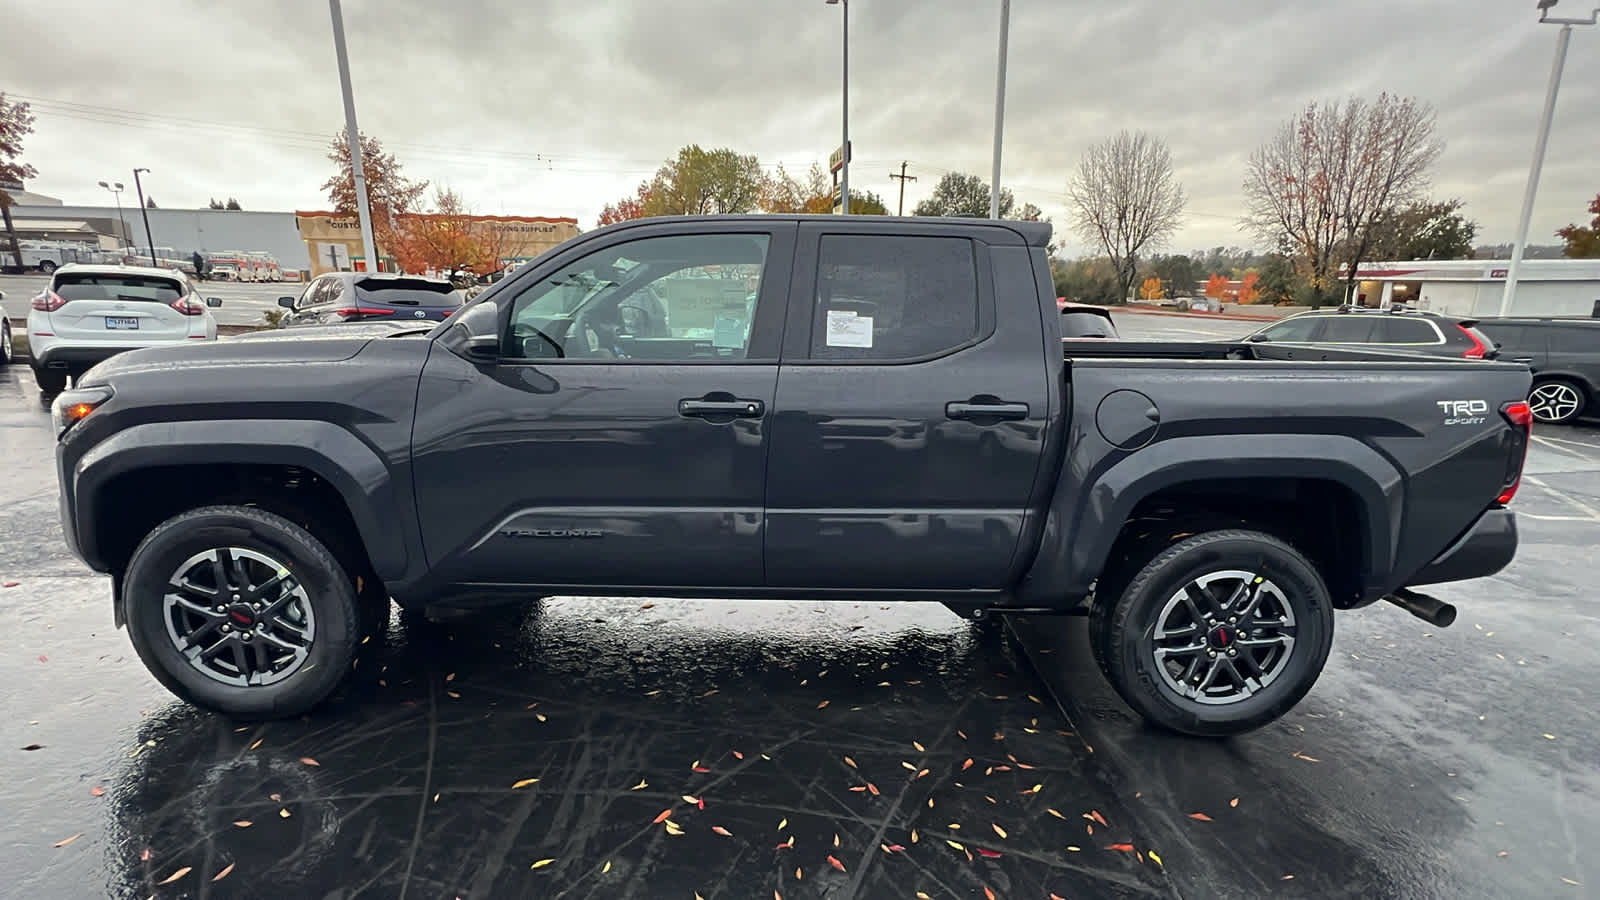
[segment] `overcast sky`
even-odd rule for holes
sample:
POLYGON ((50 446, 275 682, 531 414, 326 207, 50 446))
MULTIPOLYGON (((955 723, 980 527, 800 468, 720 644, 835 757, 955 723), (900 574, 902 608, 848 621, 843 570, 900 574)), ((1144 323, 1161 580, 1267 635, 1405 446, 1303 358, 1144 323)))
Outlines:
MULTIPOLYGON (((801 173, 839 144, 841 8, 816 0, 520 0, 345 0, 344 11, 360 127, 398 155, 410 176, 454 186, 481 213, 573 216, 590 229, 601 206, 628 192, 682 145, 727 146, 801 173)), ((1537 24, 1533 0, 1344 0, 1329 4, 1273 0, 1013 0, 1003 183, 1065 226, 1065 182, 1085 146, 1123 128, 1144 129, 1168 141, 1191 203, 1172 250, 1256 243, 1237 229, 1245 158, 1271 131, 1308 101, 1385 91, 1416 96, 1434 105, 1446 150, 1435 171, 1435 195, 1463 197, 1488 242, 1512 238, 1558 28, 1537 24)), ((204 206, 209 197, 237 196, 246 209, 324 209, 325 142, 343 123, 327 5, 319 0, 141 0, 137 2, 0 0, 0 90, 35 101, 38 123, 24 155, 40 172, 29 188, 77 204, 107 201, 98 179, 130 181, 133 166, 148 166, 147 189, 165 207, 204 206)), ((989 175, 999 0, 853 0, 850 4, 852 186, 878 192, 893 209, 898 191, 888 173, 908 159, 907 210, 948 170, 989 175)), ((1574 33, 1533 224, 1532 241, 1554 243, 1554 229, 1580 219, 1600 187, 1600 27, 1574 33)), ((1558 11, 1573 16, 1593 3, 1563 0, 1558 11)))

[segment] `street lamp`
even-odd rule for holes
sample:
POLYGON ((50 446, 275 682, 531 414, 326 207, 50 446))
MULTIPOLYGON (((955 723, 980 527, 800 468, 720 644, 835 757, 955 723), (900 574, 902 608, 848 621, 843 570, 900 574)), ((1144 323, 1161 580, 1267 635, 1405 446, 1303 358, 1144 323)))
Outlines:
POLYGON ((150 173, 149 168, 134 168, 133 172, 136 183, 136 189, 147 238, 147 243, 152 267, 159 267, 154 250, 147 210, 141 184, 139 177, 140 173, 150 173))
POLYGON ((120 181, 110 185, 105 181, 99 181, 98 185, 112 193, 116 200, 120 226, 119 238, 124 248, 128 245, 127 228, 120 201, 120 193, 124 190, 124 186, 120 181))
POLYGON ((849 214, 849 200, 848 171, 850 159, 850 151, 848 129, 848 0, 824 0, 829 5, 841 5, 843 17, 842 64, 842 128, 841 151, 842 155, 841 170, 841 214, 849 214))
POLYGON ((1596 25, 1600 20, 1600 8, 1593 9, 1588 18, 1553 18, 1548 14, 1558 0, 1538 0, 1537 7, 1540 13, 1540 23, 1561 25, 1549 81, 1540 128, 1536 140, 1533 159, 1528 179, 1516 238, 1507 272, 1499 313, 1501 317, 1509 316, 1515 295, 1518 275, 1527 242, 1534 202, 1553 118, 1554 110, 1565 59, 1573 25, 1596 25))

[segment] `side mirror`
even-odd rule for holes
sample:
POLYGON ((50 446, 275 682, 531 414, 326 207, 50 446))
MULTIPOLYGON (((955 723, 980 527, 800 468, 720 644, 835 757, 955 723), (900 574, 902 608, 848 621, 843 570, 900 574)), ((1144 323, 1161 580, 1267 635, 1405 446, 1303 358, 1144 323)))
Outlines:
POLYGON ((290 296, 280 296, 277 300, 277 305, 285 309, 293 309, 295 302, 295 298, 290 296))
POLYGON ((495 362, 499 359, 500 342, 497 335, 478 335, 467 338, 463 345, 463 351, 468 358, 478 362, 495 362))
POLYGON ((223 302, 220 298, 212 297, 207 297, 204 302, 208 308, 220 308, 223 306, 223 302))
POLYGON ((1270 338, 1264 333, 1256 333, 1247 338, 1248 342, 1257 343, 1270 342, 1270 338))

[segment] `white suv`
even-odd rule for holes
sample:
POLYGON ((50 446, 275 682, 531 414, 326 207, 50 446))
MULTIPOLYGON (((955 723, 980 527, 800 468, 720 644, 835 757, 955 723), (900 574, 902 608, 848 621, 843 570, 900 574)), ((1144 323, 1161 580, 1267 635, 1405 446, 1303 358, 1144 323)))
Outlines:
POLYGON ((26 326, 32 363, 39 389, 48 396, 63 391, 69 377, 76 377, 104 359, 126 350, 198 340, 216 340, 217 324, 209 309, 222 306, 217 298, 200 298, 194 284, 179 270, 131 266, 66 264, 55 270, 46 289, 33 298, 26 326))

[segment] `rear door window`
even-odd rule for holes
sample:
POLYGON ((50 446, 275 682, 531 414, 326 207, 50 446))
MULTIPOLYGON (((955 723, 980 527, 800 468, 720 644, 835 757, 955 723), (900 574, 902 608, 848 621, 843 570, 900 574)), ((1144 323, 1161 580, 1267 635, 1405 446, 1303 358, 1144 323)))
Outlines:
POLYGON ((1553 354, 1559 353, 1576 355, 1581 354, 1591 355, 1600 354, 1600 328, 1583 326, 1557 327, 1549 330, 1549 351, 1553 354))
POLYGON ((980 304, 974 246, 969 239, 931 236, 826 235, 821 238, 810 356, 815 359, 878 361, 925 358, 958 348, 978 337, 980 304))
POLYGON ((1371 343, 1375 324, 1373 317, 1362 315, 1350 316, 1328 317, 1320 341, 1330 343, 1371 343))
POLYGON ((61 273, 56 276, 54 291, 68 302, 84 300, 173 303, 185 295, 182 285, 175 280, 152 276, 80 273, 61 273))
POLYGON ((1309 342, 1318 327, 1326 317, 1310 316, 1299 316, 1268 327, 1260 333, 1272 342, 1309 342))

